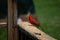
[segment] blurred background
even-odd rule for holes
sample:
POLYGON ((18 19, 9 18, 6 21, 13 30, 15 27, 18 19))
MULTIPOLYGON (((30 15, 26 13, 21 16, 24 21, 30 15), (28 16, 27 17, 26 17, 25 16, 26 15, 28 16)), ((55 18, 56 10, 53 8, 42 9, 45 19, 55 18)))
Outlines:
MULTIPOLYGON (((60 40, 60 0, 33 0, 35 5, 36 15, 38 15, 38 19, 41 22, 41 27, 38 28, 44 31, 44 32, 57 39, 57 40, 60 40)), ((3 1, 1 2, 1 0, 0 0, 0 5, 2 5, 2 6, 0 6, 0 9, 2 9, 0 10, 0 19, 2 19, 2 17, 4 18, 4 16, 1 16, 1 15, 5 15, 5 13, 7 13, 7 11, 6 10, 4 10, 6 8, 7 9, 7 1, 3 1), (4 2, 6 2, 6 4, 4 2), (1 11, 1 10, 3 10, 1 11), (2 4, 1 3, 2 3, 2 4), (5 6, 4 6, 5 5, 5 6), (4 11, 4 12, 3 12, 4 11)), ((0 27, 0 40, 7 40, 7 29, 5 29, 0 27)))
MULTIPOLYGON (((7 0, 0 0, 0 22, 5 20, 1 20, 4 19, 5 19, 7 15, 7 0)), ((0 26, 0 40, 7 40, 7 28, 0 26)))
POLYGON ((36 10, 36 14, 39 16, 38 19, 41 23, 41 28, 38 29, 41 29, 48 34, 52 36, 58 40, 60 40, 60 0, 34 0, 36 10))

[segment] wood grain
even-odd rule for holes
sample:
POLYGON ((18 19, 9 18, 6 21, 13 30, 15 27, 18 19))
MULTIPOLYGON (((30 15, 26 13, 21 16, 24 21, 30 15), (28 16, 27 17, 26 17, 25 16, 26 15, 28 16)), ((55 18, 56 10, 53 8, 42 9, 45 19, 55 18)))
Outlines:
POLYGON ((56 39, 43 32, 43 31, 38 29, 34 26, 28 22, 18 22, 17 24, 23 29, 30 33, 30 34, 34 36, 40 40, 56 40, 56 39))

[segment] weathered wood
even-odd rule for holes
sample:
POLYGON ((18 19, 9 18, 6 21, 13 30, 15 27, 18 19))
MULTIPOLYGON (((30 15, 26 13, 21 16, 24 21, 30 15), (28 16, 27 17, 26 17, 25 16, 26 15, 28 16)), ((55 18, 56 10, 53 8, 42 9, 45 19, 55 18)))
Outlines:
POLYGON ((13 2, 13 6, 14 18, 14 40, 18 40, 19 36, 18 38, 18 33, 17 22, 17 0, 14 0, 13 2))
POLYGON ((13 15, 13 9, 12 0, 8 0, 8 40, 14 40, 14 35, 13 37, 14 33, 12 32, 14 32, 13 25, 13 18, 14 20, 13 15))
POLYGON ((25 30, 29 33, 37 38, 37 39, 42 40, 57 40, 52 37, 48 35, 42 31, 38 29, 30 23, 28 22, 17 22, 17 23, 21 28, 25 30))
POLYGON ((16 27, 17 23, 17 7, 16 3, 17 5, 16 0, 8 0, 8 40, 18 40, 18 31, 16 27))
MULTIPOLYGON (((21 28, 29 33, 34 37, 35 37, 40 40, 40 39, 43 40, 57 40, 52 37, 48 35, 42 31, 38 29, 34 26, 28 22, 17 22, 17 25, 21 26, 19 27, 21 28)), ((5 24, 6 24, 6 23, 5 22, 5 24)))

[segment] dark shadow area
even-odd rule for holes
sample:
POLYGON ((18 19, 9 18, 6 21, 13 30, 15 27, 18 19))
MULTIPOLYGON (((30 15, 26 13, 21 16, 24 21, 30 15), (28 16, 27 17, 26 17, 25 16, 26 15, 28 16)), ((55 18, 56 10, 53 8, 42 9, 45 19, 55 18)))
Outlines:
POLYGON ((0 0, 0 19, 2 19, 6 18, 7 14, 7 8, 8 8, 7 4, 7 0, 0 0))

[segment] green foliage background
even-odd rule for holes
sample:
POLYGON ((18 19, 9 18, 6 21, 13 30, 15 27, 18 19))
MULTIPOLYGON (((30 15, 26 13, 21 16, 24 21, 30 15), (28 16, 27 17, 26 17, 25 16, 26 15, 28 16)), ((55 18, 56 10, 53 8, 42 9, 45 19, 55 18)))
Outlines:
POLYGON ((36 15, 38 15, 38 19, 41 23, 41 27, 38 29, 41 29, 48 34, 52 36, 58 40, 60 40, 60 0, 34 0, 36 11, 36 15))
POLYGON ((0 28, 0 40, 7 40, 7 28, 0 28))
MULTIPOLYGON (((35 4, 36 11, 36 15, 38 15, 38 19, 41 23, 41 27, 38 28, 41 29, 46 33, 50 35, 58 40, 60 40, 60 0, 33 0, 35 4)), ((7 29, 4 29, 0 28, 0 40, 7 40, 7 29)))

